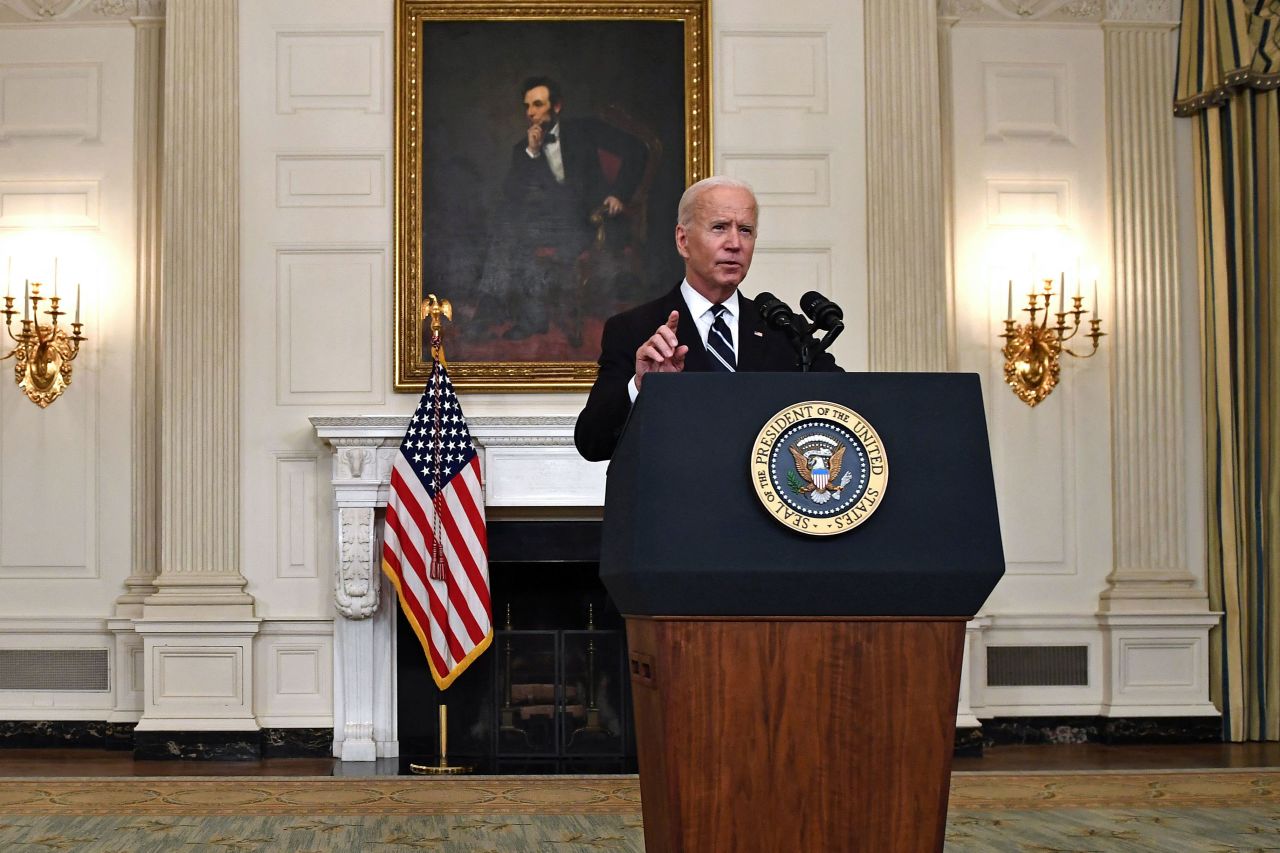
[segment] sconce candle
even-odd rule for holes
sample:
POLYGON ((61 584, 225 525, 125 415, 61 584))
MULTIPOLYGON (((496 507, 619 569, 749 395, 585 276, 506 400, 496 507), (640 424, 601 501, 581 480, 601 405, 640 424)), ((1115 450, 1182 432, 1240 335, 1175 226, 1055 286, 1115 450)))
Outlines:
POLYGON ((1012 280, 1009 284, 1009 316, 1004 321, 1004 332, 998 336, 1006 341, 1002 348, 1005 380, 1015 395, 1029 406, 1035 406, 1049 395, 1059 381, 1061 355, 1065 354, 1079 358, 1088 358, 1097 352, 1100 338, 1106 334, 1100 331, 1101 322, 1097 317, 1097 289, 1095 284, 1093 318, 1080 336, 1093 342, 1089 352, 1075 352, 1066 345, 1082 331, 1081 318, 1085 311, 1080 296, 1073 297, 1073 310, 1065 310, 1065 270, 1059 276, 1058 309, 1055 323, 1050 323, 1054 281, 1050 278, 1044 279, 1044 290, 1038 294, 1034 289, 1028 298, 1028 321, 1020 325, 1012 316, 1012 280))
POLYGON ((8 352, 0 356, 0 361, 14 358, 14 379, 24 394, 39 407, 45 408, 60 396, 72 380, 73 363, 78 355, 81 343, 86 340, 79 318, 80 287, 77 283, 76 321, 69 330, 58 321, 66 313, 60 309, 55 277, 55 294, 52 298, 40 297, 41 283, 25 279, 21 328, 14 333, 12 322, 18 312, 13 306, 11 297, 6 297, 1 313, 6 333, 14 345, 8 352), (45 304, 45 322, 41 322, 40 309, 42 300, 45 304))
POLYGON ((1012 310, 1012 278, 1008 282, 1007 306, 1006 317, 1011 319, 1013 315, 1012 310))

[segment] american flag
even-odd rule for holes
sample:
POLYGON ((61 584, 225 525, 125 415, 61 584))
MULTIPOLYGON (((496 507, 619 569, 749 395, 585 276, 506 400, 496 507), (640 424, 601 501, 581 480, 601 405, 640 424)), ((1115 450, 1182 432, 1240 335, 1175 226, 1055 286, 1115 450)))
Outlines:
POLYGON ((402 609, 422 644, 437 686, 444 691, 490 644, 493 636, 488 574, 487 539, 479 461, 458 400, 443 364, 438 359, 393 464, 384 533, 383 568, 397 590, 402 609))

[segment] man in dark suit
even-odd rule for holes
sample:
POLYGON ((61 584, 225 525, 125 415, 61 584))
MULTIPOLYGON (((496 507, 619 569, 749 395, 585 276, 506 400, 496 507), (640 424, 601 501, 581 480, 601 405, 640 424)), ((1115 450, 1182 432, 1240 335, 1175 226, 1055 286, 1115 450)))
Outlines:
MULTIPOLYGON (((752 301, 737 290, 750 268, 757 233, 758 205, 750 186, 741 181, 713 176, 689 187, 680 201, 675 235, 676 249, 685 260, 685 281, 665 296, 610 318, 604 326, 598 376, 575 426, 575 443, 581 455, 592 462, 610 458, 645 376, 650 372, 711 371, 798 371, 798 358, 785 333, 766 326, 752 301)), ((840 371, 831 355, 823 352, 814 361, 812 370, 840 371)))
POLYGON ((634 194, 644 172, 645 148, 636 138, 595 118, 562 118, 563 101, 559 84, 550 77, 530 77, 522 85, 527 127, 525 137, 514 144, 494 236, 495 240, 480 285, 479 294, 496 296, 504 303, 503 313, 516 319, 505 335, 508 339, 520 339, 547 331, 553 308, 574 299, 575 263, 596 237, 595 217, 606 231, 606 239, 626 239, 609 233, 626 211, 626 203, 634 194))

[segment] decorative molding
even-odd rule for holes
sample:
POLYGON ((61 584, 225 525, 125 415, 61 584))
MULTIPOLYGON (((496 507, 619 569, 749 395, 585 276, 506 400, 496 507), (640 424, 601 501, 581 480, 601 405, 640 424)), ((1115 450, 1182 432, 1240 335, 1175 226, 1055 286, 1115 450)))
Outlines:
POLYGON ((750 182, 762 207, 828 207, 831 203, 831 184, 830 180, 831 156, 829 152, 813 153, 788 152, 778 153, 731 152, 720 154, 721 174, 750 182))
POLYGON ((385 246, 286 246, 277 249, 276 278, 276 402, 280 405, 351 404, 381 404, 385 398, 382 380, 383 362, 375 356, 375 343, 379 338, 377 323, 384 315, 386 253, 385 246), (336 346, 334 341, 350 341, 349 346, 336 346), (351 334, 353 329, 362 329, 365 334, 351 334))
POLYGON ((828 296, 832 295, 831 246, 816 246, 765 244, 757 247, 753 262, 753 277, 752 286, 758 290, 767 290, 793 305, 797 304, 802 294, 812 289, 828 296))
POLYGON ((735 113, 745 109, 803 110, 811 113, 826 114, 829 108, 828 73, 828 33, 820 31, 737 30, 720 32, 720 106, 725 113, 735 113))
POLYGON ((303 110, 353 110, 373 114, 383 113, 385 109, 383 62, 386 36, 382 31, 293 31, 276 33, 276 112, 285 116, 303 110), (362 49, 366 52, 363 59, 353 53, 362 49), (355 72, 362 68, 363 74, 355 72))
POLYGON ((0 181, 0 228, 98 228, 100 214, 99 207, 100 183, 96 180, 50 180, 46 181, 0 181))
POLYGON ((1104 12, 1104 0, 939 0, 938 13, 941 18, 970 21, 1021 22, 1095 22, 1101 20, 1104 12))
POLYGON ((164 18, 165 0, 0 0, 0 24, 10 21, 31 22, 42 25, 76 25, 112 23, 123 23, 140 18, 164 18))
POLYGON ((275 454, 275 471, 276 577, 281 579, 294 578, 314 578, 318 576, 317 509, 317 475, 318 453, 279 452, 275 454))
POLYGON ((1033 179, 1021 180, 987 179, 987 224, 995 226, 1019 226, 1042 225, 1068 226, 1070 214, 1070 183, 1066 180, 1043 180, 1033 179))
POLYGON ((386 155, 381 152, 308 153, 280 153, 276 155, 276 204, 278 208, 324 208, 385 207, 386 155))
POLYGON ((92 0, 0 0, 0 7, 7 8, 30 21, 49 22, 63 20, 69 18, 89 4, 92 0))
POLYGON ((342 616, 355 620, 368 618, 377 610, 379 602, 379 583, 374 571, 376 535, 374 529, 374 509, 370 507, 343 507, 338 510, 339 534, 338 571, 335 586, 335 607, 342 616))
POLYGON ((1106 0, 1105 22, 1160 24, 1175 28, 1180 22, 1180 4, 1171 0, 1106 0))
POLYGON ((38 139, 69 138, 83 142, 97 141, 101 133, 102 65, 95 62, 62 62, 58 63, 24 63, 0 65, 0 141, 21 137, 38 139), (30 88, 27 101, 23 101, 23 84, 30 88))
POLYGON ((1037 138, 1060 142, 1070 142, 1070 80, 1067 65, 1059 63, 1024 63, 984 62, 982 66, 986 136, 988 141, 1002 141, 1014 138, 1037 138), (1029 91, 1038 85, 1044 91, 1029 91))

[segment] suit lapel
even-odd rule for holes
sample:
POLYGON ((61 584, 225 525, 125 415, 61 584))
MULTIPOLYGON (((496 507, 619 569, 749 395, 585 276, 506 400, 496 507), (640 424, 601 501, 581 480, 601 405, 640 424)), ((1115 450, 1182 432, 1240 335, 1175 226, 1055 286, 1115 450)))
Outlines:
POLYGON ((763 370, 765 360, 765 352, 764 321, 759 315, 754 302, 739 291, 738 343, 737 350, 738 370, 748 372, 763 370))
POLYGON ((685 362, 685 369, 694 372, 705 372, 710 370, 709 358, 691 311, 684 299, 678 286, 672 294, 671 309, 678 311, 680 315, 677 333, 678 342, 689 347, 685 362))

